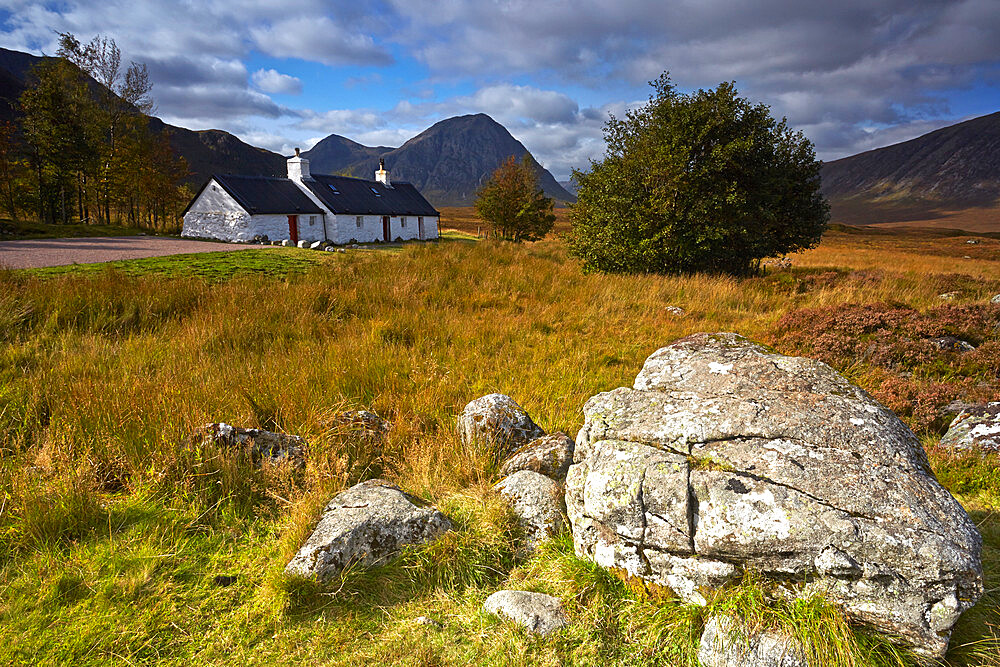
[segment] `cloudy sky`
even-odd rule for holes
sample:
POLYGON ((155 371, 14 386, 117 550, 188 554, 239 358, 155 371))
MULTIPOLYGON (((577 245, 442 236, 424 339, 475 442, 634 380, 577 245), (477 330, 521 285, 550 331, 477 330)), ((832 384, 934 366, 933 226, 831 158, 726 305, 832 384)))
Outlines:
POLYGON ((127 58, 149 65, 158 115, 168 122, 194 129, 223 128, 254 144, 287 154, 334 132, 368 145, 398 145, 436 121, 457 114, 485 112, 503 124, 560 180, 603 153, 602 126, 607 117, 649 99, 648 82, 666 69, 682 91, 734 80, 741 93, 768 105, 816 143, 819 156, 827 160, 907 139, 957 120, 1000 111, 1000 0, 658 0, 335 0, 174 0, 0 0, 0 46, 40 54, 54 54, 59 32, 72 32, 83 42, 100 33, 116 40, 127 58))

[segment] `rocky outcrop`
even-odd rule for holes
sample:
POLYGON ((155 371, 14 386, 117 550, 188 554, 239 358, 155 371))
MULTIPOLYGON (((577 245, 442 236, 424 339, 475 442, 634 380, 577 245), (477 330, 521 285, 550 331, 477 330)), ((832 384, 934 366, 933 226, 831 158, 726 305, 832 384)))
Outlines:
POLYGON ((687 600, 702 601, 707 591, 734 580, 748 568, 764 574, 792 594, 822 593, 855 619, 900 638, 923 656, 943 657, 954 622, 982 596, 981 538, 963 508, 935 481, 919 442, 895 415, 820 361, 777 355, 735 334, 699 334, 678 341, 650 355, 631 389, 621 388, 592 397, 585 406, 585 418, 566 483, 566 503, 578 555, 670 588, 687 600))
POLYGON ((522 591, 502 590, 489 596, 482 607, 486 612, 512 621, 525 628, 530 634, 546 635, 564 627, 568 621, 559 598, 539 593, 522 591))
POLYGON ((559 432, 535 439, 522 447, 503 463, 500 469, 500 476, 509 476, 520 470, 529 470, 560 481, 564 479, 572 460, 575 442, 564 433, 559 432))
POLYGON ((510 505, 521 527, 524 531, 529 550, 533 550, 543 541, 562 532, 564 525, 564 505, 562 489, 555 481, 541 474, 527 470, 516 471, 493 487, 510 505))
POLYGON ((450 520, 439 511, 424 504, 386 481, 377 479, 363 482, 335 496, 326 507, 315 530, 285 568, 286 573, 310 578, 322 582, 328 581, 350 565, 375 566, 386 562, 398 553, 402 547, 432 541, 453 527, 450 520))
POLYGON ((981 452, 1000 452, 1000 402, 995 402, 984 405, 967 407, 953 420, 941 441, 943 447, 956 450, 969 450, 981 452))
POLYGON ((203 444, 212 444, 222 449, 247 449, 255 463, 289 463, 297 467, 304 467, 305 442, 302 437, 258 429, 239 428, 225 423, 210 423, 197 430, 191 437, 192 442, 203 444))
POLYGON ((698 659, 701 667, 809 667, 802 645, 792 638, 772 631, 752 631, 741 627, 738 622, 724 616, 714 616, 706 622, 699 644, 698 659))
POLYGON ((544 435, 544 431, 534 423, 529 415, 509 396, 495 393, 478 398, 466 405, 461 415, 457 419, 457 429, 463 443, 487 442, 496 445, 498 455, 502 459, 525 444, 544 435))

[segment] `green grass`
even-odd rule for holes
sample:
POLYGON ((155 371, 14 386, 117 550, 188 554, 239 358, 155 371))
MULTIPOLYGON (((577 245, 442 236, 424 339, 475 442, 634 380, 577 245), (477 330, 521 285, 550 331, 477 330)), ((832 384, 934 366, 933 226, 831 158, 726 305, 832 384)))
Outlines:
POLYGON ((0 241, 24 239, 97 237, 116 236, 129 236, 141 234, 152 234, 151 230, 113 225, 94 225, 74 223, 68 224, 52 224, 35 221, 20 221, 16 222, 4 217, 0 222, 0 241))
POLYGON ((283 278, 293 274, 302 274, 312 267, 325 261, 332 260, 333 254, 295 248, 274 248, 247 249, 229 252, 196 253, 88 264, 79 264, 20 270, 26 275, 41 278, 48 278, 71 275, 76 276, 91 275, 110 271, 129 276, 193 277, 213 282, 228 280, 238 276, 257 275, 275 278, 283 278))
MULTIPOLYGON (((823 601, 775 602, 753 578, 715 597, 707 610, 677 603, 576 558, 565 535, 527 561, 519 555, 520 535, 492 491, 492 453, 460 444, 453 418, 470 399, 494 391, 511 394, 548 430, 576 434, 585 401, 595 393, 630 384, 648 353, 677 338, 698 331, 736 331, 793 354, 775 327, 782 316, 799 309, 894 300, 925 312, 940 304, 936 269, 896 269, 899 252, 918 265, 921 250, 891 249, 877 275, 855 276, 845 235, 813 252, 809 268, 739 281, 721 277, 583 276, 557 239, 519 247, 489 242, 447 242, 330 253, 274 248, 131 261, 118 266, 74 267, 63 273, 0 271, 0 664, 114 664, 692 665, 694 645, 708 612, 737 612, 750 621, 812 640, 816 664, 889 665, 902 661, 883 640, 859 633, 823 601), (384 477, 444 508, 459 528, 441 542, 411 550, 383 569, 350 572, 330 590, 283 578, 282 570, 333 493, 372 475, 384 477), (187 443, 187 434, 210 420, 304 435, 311 447, 304 472, 254 467, 246 459, 187 443), (561 596, 573 623, 550 639, 535 638, 480 611, 483 600, 501 586, 537 590, 561 596), (370 448, 329 426, 333 416, 348 408, 372 408, 394 424, 383 444, 370 448), (412 623, 420 614, 439 620, 442 629, 412 623), (237 577, 228 587, 215 584, 217 574, 237 577), (685 308, 683 319, 666 312, 667 304, 685 308)), ((987 596, 958 623, 949 664, 996 666, 1000 551, 996 461, 953 457, 935 448, 936 433, 924 439, 940 481, 965 503, 983 533, 987 596)), ((959 266, 941 263, 942 272, 1000 276, 1000 261, 986 257, 959 266)), ((849 369, 852 378, 873 392, 886 376, 860 365, 849 369)), ((978 308, 984 294, 970 292, 960 304, 978 308)))

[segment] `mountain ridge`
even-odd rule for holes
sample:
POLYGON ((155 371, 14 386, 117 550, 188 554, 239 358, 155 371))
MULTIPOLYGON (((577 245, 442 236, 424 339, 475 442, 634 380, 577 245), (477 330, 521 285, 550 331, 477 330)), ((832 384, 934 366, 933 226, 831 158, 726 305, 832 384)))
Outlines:
POLYGON ((831 202, 834 220, 856 223, 899 222, 930 219, 942 216, 944 212, 1000 206, 1000 111, 950 125, 903 142, 853 155, 824 164, 821 172, 823 192, 831 202))
POLYGON ((377 167, 379 159, 383 159, 393 179, 410 182, 435 205, 460 206, 473 204, 478 190, 502 162, 510 156, 520 159, 526 155, 538 178, 539 185, 546 195, 560 201, 570 202, 575 200, 506 128, 485 113, 449 117, 437 122, 397 148, 364 146, 339 135, 330 135, 302 155, 311 161, 311 169, 317 173, 340 173, 369 179, 377 167))

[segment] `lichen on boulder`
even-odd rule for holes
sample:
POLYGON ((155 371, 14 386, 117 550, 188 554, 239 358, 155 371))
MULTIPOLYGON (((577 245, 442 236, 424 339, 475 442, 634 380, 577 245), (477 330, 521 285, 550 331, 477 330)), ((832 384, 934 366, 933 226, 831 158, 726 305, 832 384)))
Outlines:
POLYGON ((708 592, 740 577, 747 570, 757 571, 793 595, 823 594, 853 618, 904 641, 919 655, 943 657, 954 622, 982 596, 981 538, 962 506, 933 478, 925 454, 913 433, 891 412, 822 362, 778 355, 735 334, 698 334, 678 341, 651 354, 632 386, 596 395, 589 400, 566 483, 566 501, 577 554, 668 588, 689 601, 703 602, 708 592))
POLYGON ((468 403, 457 419, 457 430, 462 441, 467 444, 487 443, 495 447, 498 457, 502 460, 523 445, 546 434, 543 430, 539 427, 516 401, 507 395, 495 393, 483 396, 468 403))
POLYGON ((452 528, 452 523, 445 515, 383 480, 373 479, 356 485, 335 496, 327 505, 314 531, 285 568, 285 573, 313 579, 321 583, 328 582, 351 564, 369 567, 383 564, 398 554, 404 546, 422 544, 436 539, 452 528))

